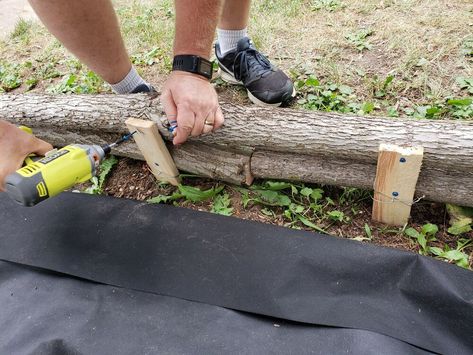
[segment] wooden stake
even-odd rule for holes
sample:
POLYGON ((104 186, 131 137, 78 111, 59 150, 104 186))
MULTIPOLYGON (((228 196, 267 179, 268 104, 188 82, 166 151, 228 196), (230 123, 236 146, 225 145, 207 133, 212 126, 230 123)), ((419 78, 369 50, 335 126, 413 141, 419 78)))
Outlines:
POLYGON ((131 133, 136 131, 137 132, 133 137, 149 166, 153 174, 158 180, 168 182, 171 184, 176 186, 180 183, 179 178, 179 173, 171 156, 160 134, 157 126, 153 121, 130 118, 125 122, 131 133))
POLYGON ((372 216, 373 220, 395 226, 404 226, 408 221, 415 192, 415 190, 423 159, 423 147, 408 147, 406 148, 395 145, 381 144, 379 148, 377 171, 374 186, 374 200, 372 216))

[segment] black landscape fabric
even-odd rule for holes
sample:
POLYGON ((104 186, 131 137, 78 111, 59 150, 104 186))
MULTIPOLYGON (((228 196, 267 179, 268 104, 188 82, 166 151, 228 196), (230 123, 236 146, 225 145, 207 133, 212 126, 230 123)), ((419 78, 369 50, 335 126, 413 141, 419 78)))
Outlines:
POLYGON ((0 261, 0 299, 2 306, 0 313, 0 354, 20 354, 45 355, 94 354, 106 355, 127 354, 269 354, 360 354, 369 355, 390 354, 395 355, 418 354, 432 354, 393 338, 364 330, 304 325, 235 311, 224 308, 180 299, 93 283, 0 261))
POLYGON ((473 354, 473 272, 414 254, 302 231, 298 231, 168 206, 148 204, 127 200, 76 194, 64 194, 33 208, 20 207, 0 193, 0 259, 7 261, 0 264, 0 353, 16 354, 109 353, 295 353, 407 354, 412 353, 473 354))

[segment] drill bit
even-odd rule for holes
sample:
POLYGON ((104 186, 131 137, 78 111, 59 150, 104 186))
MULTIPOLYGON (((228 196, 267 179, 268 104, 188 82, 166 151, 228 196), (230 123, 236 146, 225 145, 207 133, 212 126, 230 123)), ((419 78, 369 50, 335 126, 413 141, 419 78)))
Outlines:
POLYGON ((132 138, 132 136, 138 131, 135 131, 131 133, 123 136, 115 142, 107 145, 104 145, 102 148, 106 154, 110 153, 111 149, 116 146, 122 144, 122 143, 127 141, 132 138))

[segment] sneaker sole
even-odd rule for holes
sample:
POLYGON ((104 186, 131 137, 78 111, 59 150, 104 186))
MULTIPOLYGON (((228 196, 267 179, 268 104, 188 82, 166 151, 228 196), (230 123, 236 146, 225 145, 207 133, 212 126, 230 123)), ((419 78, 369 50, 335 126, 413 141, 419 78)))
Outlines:
MULTIPOLYGON (((236 80, 234 76, 219 68, 218 73, 223 81, 224 81, 230 84, 244 86, 244 84, 240 81, 236 80)), ((262 101, 257 98, 248 90, 247 91, 248 96, 250 100, 250 101, 257 105, 264 106, 280 107, 283 103, 284 102, 274 103, 272 104, 266 103, 262 101)), ((291 96, 291 97, 295 97, 296 93, 295 87, 294 89, 293 87, 293 92, 291 96)))
POLYGON ((228 83, 231 84, 235 85, 239 85, 243 86, 244 85, 243 82, 236 80, 234 76, 219 68, 218 73, 222 79, 223 80, 228 83))

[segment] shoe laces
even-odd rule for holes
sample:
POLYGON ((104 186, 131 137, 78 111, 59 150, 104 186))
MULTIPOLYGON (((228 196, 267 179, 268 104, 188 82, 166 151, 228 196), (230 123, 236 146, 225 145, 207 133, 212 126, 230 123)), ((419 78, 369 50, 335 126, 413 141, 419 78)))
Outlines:
POLYGON ((237 53, 234 63, 234 74, 236 79, 243 82, 245 78, 250 77, 262 77, 266 73, 271 72, 272 67, 268 59, 254 48, 249 47, 237 53))

